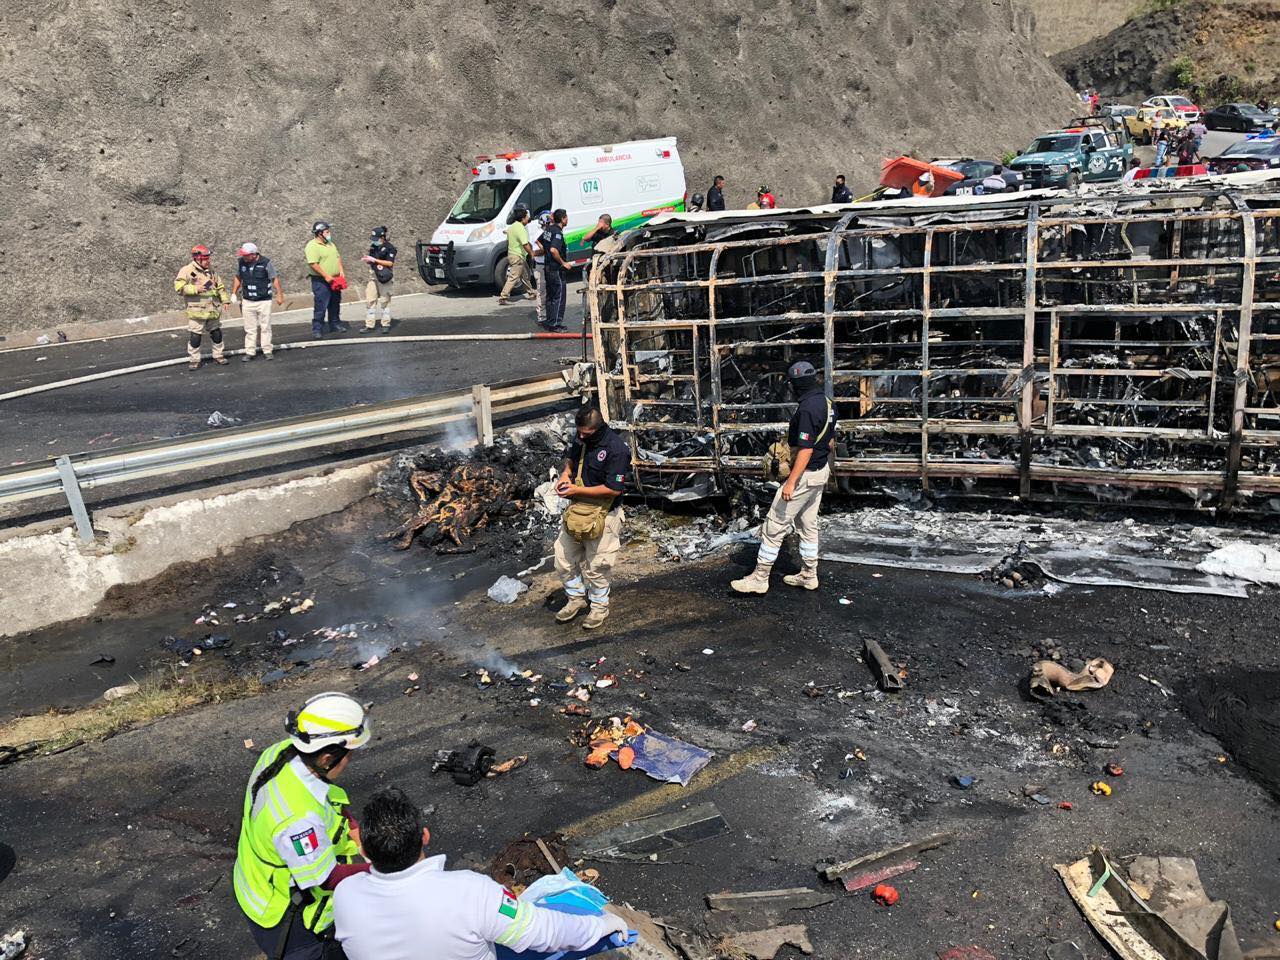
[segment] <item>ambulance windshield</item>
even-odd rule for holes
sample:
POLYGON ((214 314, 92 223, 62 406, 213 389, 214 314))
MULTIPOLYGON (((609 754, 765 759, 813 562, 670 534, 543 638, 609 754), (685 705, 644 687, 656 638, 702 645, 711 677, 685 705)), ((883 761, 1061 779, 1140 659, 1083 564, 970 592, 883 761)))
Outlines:
POLYGON ((521 181, 514 179, 485 179, 473 181, 453 208, 446 222, 451 223, 486 223, 497 216, 521 181))

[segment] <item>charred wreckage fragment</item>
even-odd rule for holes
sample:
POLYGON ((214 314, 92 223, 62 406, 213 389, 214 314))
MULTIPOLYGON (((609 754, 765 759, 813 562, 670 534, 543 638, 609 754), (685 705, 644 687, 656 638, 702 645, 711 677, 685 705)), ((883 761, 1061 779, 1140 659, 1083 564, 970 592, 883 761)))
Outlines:
POLYGON ((631 439, 638 483, 646 492, 690 496, 722 490, 733 476, 756 473, 769 443, 783 431, 791 409, 782 374, 788 362, 803 357, 818 365, 838 414, 836 476, 847 491, 908 479, 935 495, 986 495, 1063 501, 1143 498, 1172 505, 1266 510, 1280 504, 1280 401, 1280 176, 1257 172, 1130 190, 1119 187, 949 199, 897 200, 797 210, 672 215, 606 242, 591 267, 588 297, 601 405, 610 421, 631 439))

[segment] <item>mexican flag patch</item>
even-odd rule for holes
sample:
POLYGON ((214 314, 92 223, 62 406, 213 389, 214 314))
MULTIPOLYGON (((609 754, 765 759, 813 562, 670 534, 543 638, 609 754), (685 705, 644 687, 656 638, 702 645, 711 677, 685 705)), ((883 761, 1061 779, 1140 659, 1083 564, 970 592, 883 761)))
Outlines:
POLYGON ((302 833, 290 836, 292 846, 296 854, 300 856, 306 856, 314 852, 318 847, 318 841, 315 829, 311 828, 302 833))
POLYGON ((803 441, 808 441, 812 438, 809 433, 801 432, 799 435, 799 439, 803 441))
POLYGON ((498 910, 500 914, 510 919, 516 919, 518 911, 518 904, 516 898, 508 889, 504 888, 501 901, 498 910))

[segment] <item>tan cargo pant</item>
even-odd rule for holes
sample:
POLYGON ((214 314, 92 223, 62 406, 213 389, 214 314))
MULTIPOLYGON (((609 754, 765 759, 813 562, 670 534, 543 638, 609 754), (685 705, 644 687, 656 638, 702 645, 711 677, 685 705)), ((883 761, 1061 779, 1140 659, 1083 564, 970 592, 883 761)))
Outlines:
POLYGON ((271 356, 273 349, 271 327, 272 300, 268 299, 261 301, 242 300, 241 306, 245 335, 244 351, 246 356, 254 356, 260 347, 263 356, 271 356))
POLYGON ((535 262, 533 269, 537 273, 536 302, 536 320, 539 325, 545 325, 547 314, 546 310, 547 304, 547 297, 545 277, 542 264, 535 262))
POLYGON ((622 510, 619 506, 608 513, 604 531, 598 540, 578 542, 562 527, 554 549, 555 567, 563 582, 566 593, 570 599, 585 598, 594 606, 608 607, 610 587, 608 576, 616 560, 621 544, 620 540, 623 522, 622 510))
POLYGON ((518 259, 508 261, 506 281, 500 295, 500 299, 508 299, 517 285, 523 285, 526 297, 532 297, 533 293, 529 272, 528 257, 523 257, 518 259))
POLYGON ((793 498, 789 501, 784 499, 780 487, 761 528, 761 543, 758 554, 758 563, 771 565, 777 560, 784 537, 794 528, 799 537, 799 552, 802 560, 817 560, 819 544, 818 515, 823 492, 830 474, 829 463, 819 470, 806 470, 797 482, 793 498))
POLYGON ((199 362, 201 358, 201 336, 207 333, 212 345, 212 356, 216 359, 223 357, 224 345, 221 327, 221 318, 218 316, 211 319, 202 319, 188 318, 187 329, 189 335, 187 349, 188 358, 192 362, 199 362))
POLYGON ((367 329, 374 329, 379 319, 379 308, 381 308, 381 323, 383 327, 390 328, 392 319, 390 307, 392 292, 393 281, 382 282, 371 277, 366 286, 365 299, 367 308, 365 325, 367 329))

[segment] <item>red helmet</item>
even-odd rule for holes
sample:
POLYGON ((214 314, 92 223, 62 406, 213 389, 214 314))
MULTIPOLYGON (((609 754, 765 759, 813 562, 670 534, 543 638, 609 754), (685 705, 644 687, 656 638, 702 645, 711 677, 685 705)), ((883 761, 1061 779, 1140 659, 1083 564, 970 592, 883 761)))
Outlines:
POLYGON ((192 248, 191 253, 192 259, 196 261, 210 259, 210 251, 205 245, 197 245, 192 248))

